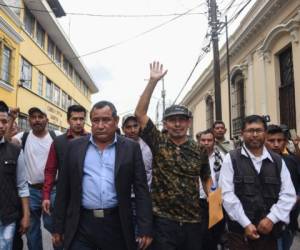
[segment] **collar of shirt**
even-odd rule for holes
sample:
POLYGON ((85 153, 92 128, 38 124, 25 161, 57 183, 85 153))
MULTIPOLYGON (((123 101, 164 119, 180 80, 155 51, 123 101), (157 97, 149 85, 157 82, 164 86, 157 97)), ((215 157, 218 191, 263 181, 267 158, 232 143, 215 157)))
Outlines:
POLYGON ((254 156, 251 152, 246 146, 244 143, 241 151, 241 154, 247 157, 248 157, 247 153, 248 153, 251 159, 254 160, 261 160, 261 161, 268 158, 272 163, 273 161, 273 159, 268 151, 264 145, 263 147, 263 151, 262 155, 258 157, 254 156))
MULTIPOLYGON (((117 141, 117 134, 115 134, 115 136, 113 142, 108 145, 107 144, 107 148, 111 147, 115 145, 117 141)), ((92 144, 98 148, 98 147, 93 138, 93 136, 91 133, 90 138, 89 140, 91 144, 92 144)))
MULTIPOLYGON (((66 133, 67 134, 67 138, 69 139, 73 139, 74 137, 74 135, 70 129, 68 129, 66 133)), ((81 134, 81 136, 87 135, 87 133, 84 129, 81 134)))
POLYGON ((0 141, 0 145, 1 144, 5 143, 5 139, 4 136, 3 136, 0 141))

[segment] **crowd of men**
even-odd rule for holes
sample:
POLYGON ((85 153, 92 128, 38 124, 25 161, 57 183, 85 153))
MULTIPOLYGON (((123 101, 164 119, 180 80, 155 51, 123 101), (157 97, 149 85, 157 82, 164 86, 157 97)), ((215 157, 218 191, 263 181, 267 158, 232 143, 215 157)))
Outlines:
POLYGON ((142 249, 167 250, 270 249, 289 250, 298 229, 300 182, 300 162, 299 137, 289 138, 288 130, 285 126, 267 125, 264 117, 257 115, 247 116, 242 123, 241 136, 242 144, 237 148, 231 140, 226 140, 226 129, 223 121, 215 121, 212 128, 197 133, 195 141, 187 134, 192 122, 192 114, 185 106, 173 105, 165 110, 163 118, 164 128, 161 132, 147 115, 148 108, 152 94, 157 84, 167 73, 159 62, 153 62, 150 66, 150 76, 149 81, 138 102, 135 113, 124 116, 121 122, 122 136, 118 127, 119 119, 115 106, 107 101, 100 101, 93 106, 90 112, 91 132, 85 131, 86 110, 80 104, 68 107, 67 116, 69 127, 65 133, 49 130, 47 113, 39 107, 31 107, 28 112, 30 131, 18 132, 15 125, 18 109, 8 108, 4 102, 0 101, 0 250, 23 249, 22 235, 26 234, 28 250, 43 250, 41 225, 52 234, 53 249, 90 250, 129 250, 142 249), (224 218, 208 230, 209 210, 208 196, 220 187, 222 192, 224 218))

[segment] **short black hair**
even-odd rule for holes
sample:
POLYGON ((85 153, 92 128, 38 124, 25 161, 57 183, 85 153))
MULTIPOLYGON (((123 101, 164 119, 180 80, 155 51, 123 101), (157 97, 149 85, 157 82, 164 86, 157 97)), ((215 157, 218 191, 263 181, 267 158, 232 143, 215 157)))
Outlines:
POLYGON ((212 128, 215 128, 216 125, 221 124, 225 127, 225 123, 221 120, 216 120, 213 124, 212 128))
POLYGON ((100 101, 93 105, 93 106, 90 113, 90 119, 92 114, 95 109, 101 109, 107 106, 111 109, 112 113, 113 118, 114 117, 117 117, 117 111, 115 107, 111 102, 107 101, 100 101))
POLYGON ((252 115, 245 117, 243 120, 241 129, 244 130, 247 124, 258 123, 262 123, 265 130, 267 130, 267 124, 263 116, 257 115, 252 115))
POLYGON ((208 129, 197 133, 196 136, 197 140, 201 138, 202 135, 211 134, 212 134, 214 138, 214 134, 212 130, 213 129, 208 129))
POLYGON ((275 134, 279 134, 277 133, 283 134, 286 139, 288 138, 288 136, 280 126, 272 124, 270 124, 269 126, 268 124, 267 130, 267 134, 273 135, 275 134))
POLYGON ((68 107, 67 114, 67 119, 68 121, 71 117, 71 113, 74 112, 84 112, 84 115, 86 115, 86 110, 83 106, 79 105, 72 105, 68 107))
POLYGON ((4 101, 0 101, 0 112, 8 113, 9 111, 9 109, 7 105, 4 101))

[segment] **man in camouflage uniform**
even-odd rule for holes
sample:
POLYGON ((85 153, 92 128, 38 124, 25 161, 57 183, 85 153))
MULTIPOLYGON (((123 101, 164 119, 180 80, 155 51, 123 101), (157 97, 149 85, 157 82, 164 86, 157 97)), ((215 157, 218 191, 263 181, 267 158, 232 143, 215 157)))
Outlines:
POLYGON ((211 184, 210 171, 206 152, 193 141, 188 139, 187 135, 187 131, 191 123, 192 116, 189 110, 185 107, 177 105, 173 105, 167 109, 164 114, 164 127, 169 133, 161 133, 154 125, 147 115, 148 108, 151 96, 158 81, 167 73, 163 71, 163 67, 159 62, 155 62, 150 65, 150 80, 138 103, 135 114, 141 126, 142 130, 141 136, 150 147, 153 154, 152 200, 153 204, 154 222, 154 233, 153 250, 201 250, 201 238, 203 234, 203 219, 204 213, 201 212, 199 201, 199 175, 206 190, 210 190, 209 184, 211 184))

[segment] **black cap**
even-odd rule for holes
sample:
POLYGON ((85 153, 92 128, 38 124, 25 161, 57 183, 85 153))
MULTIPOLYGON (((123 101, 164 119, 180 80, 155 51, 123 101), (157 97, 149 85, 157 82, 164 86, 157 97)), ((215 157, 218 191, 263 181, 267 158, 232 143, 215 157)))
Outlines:
POLYGON ((177 105, 173 105, 169 107, 165 110, 164 114, 163 119, 165 119, 171 116, 180 115, 187 116, 185 117, 192 118, 192 114, 185 106, 177 105))
POLYGON ((29 109, 28 112, 29 116, 36 112, 38 112, 46 116, 47 118, 47 113, 42 109, 37 107, 33 107, 29 109))
POLYGON ((0 104, 1 112, 5 112, 8 113, 9 112, 9 108, 5 102, 4 101, 0 101, 0 104))
POLYGON ((137 120, 136 116, 132 114, 129 114, 125 115, 122 119, 122 126, 123 128, 125 124, 129 119, 133 119, 137 120))

